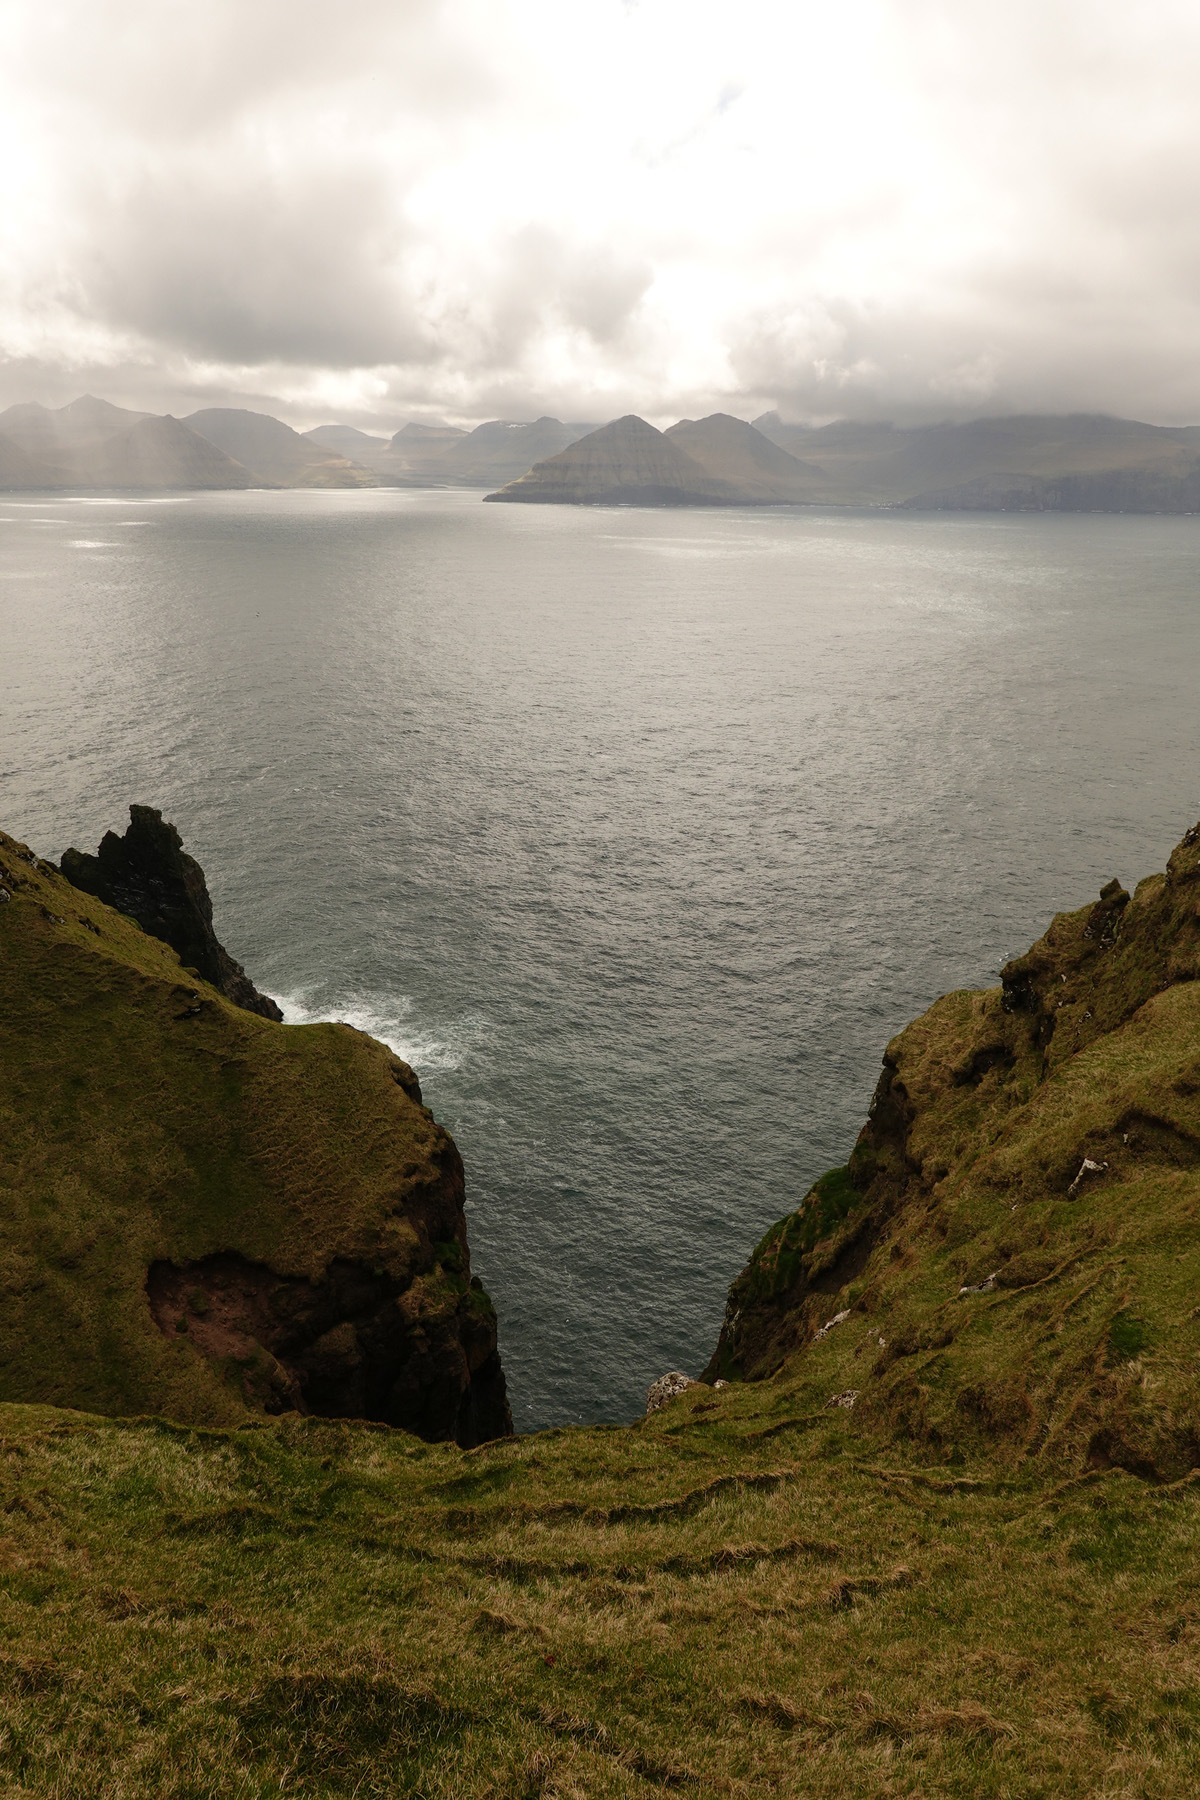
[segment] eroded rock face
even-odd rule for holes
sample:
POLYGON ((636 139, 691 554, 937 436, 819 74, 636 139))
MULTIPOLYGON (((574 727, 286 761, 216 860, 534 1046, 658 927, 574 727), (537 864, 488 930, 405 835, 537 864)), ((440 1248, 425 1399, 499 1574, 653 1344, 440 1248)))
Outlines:
POLYGON ((192 968, 235 1004, 279 1022, 283 1016, 275 1001, 257 990, 242 968, 221 945, 213 929, 211 901, 202 867, 184 851, 178 830, 157 809, 133 804, 130 808, 130 824, 123 836, 107 832, 95 856, 68 848, 59 865, 68 882, 136 920, 145 932, 171 945, 187 968, 192 968))
POLYGON ((451 1438, 466 1447, 512 1432, 504 1378, 495 1346, 495 1317, 480 1282, 464 1280, 454 1246, 445 1246, 447 1260, 424 1279, 408 1285, 344 1258, 332 1262, 323 1281, 287 1276, 231 1252, 179 1266, 159 1261, 150 1266, 146 1284, 152 1315, 163 1336, 186 1339, 250 1405, 275 1415, 287 1411, 381 1421, 429 1439, 451 1438))

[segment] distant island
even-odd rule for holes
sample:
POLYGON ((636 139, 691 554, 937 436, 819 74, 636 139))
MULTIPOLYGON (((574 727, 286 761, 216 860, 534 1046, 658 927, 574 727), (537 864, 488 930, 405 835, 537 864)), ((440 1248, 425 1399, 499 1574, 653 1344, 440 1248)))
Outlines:
POLYGON ((509 503, 658 506, 805 506, 957 511, 1190 513, 1200 511, 1200 427, 1162 427, 1103 415, 1026 415, 906 427, 891 423, 840 421, 818 427, 788 422, 772 411, 750 422, 721 413, 659 429, 633 414, 601 425, 542 417, 533 421, 491 420, 472 429, 412 421, 387 438, 338 422, 302 432, 269 415, 238 408, 206 408, 181 419, 124 409, 91 395, 54 410, 29 401, 0 412, 0 491, 59 491, 86 488, 124 491, 406 487, 487 488, 486 500, 509 503))

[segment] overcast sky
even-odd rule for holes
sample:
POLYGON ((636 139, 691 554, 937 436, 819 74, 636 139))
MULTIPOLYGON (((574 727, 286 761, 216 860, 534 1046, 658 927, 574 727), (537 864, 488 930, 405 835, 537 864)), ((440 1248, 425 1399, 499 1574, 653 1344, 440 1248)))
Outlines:
POLYGON ((1106 410, 1167 422, 1200 422, 1200 3, 1190 0, 384 0, 0 0, 0 404, 34 397, 56 405, 84 390, 176 414, 217 403, 257 405, 303 425, 337 419, 391 429, 408 418, 558 417, 598 420, 632 409, 660 423, 721 408, 748 417, 775 405, 788 417, 947 417, 1009 411, 1106 410))

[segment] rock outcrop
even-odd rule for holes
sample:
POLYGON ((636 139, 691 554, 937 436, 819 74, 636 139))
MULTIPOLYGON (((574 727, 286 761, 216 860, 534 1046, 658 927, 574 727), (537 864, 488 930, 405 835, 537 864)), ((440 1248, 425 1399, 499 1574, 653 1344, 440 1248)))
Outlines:
POLYGON ((178 830, 155 809, 134 804, 130 809, 130 824, 122 837, 107 832, 94 856, 69 848, 62 857, 60 869, 70 883, 137 921, 143 930, 173 947, 185 969, 196 972, 236 1005, 279 1022, 283 1016, 276 1002, 256 989, 241 967, 220 944, 213 927, 212 907, 202 867, 184 851, 178 830))
MULTIPOLYGON (((158 1413, 188 1422, 234 1423, 252 1413, 290 1411, 375 1420, 467 1446, 512 1430, 492 1306, 469 1265, 462 1162, 452 1141, 423 1105, 415 1073, 383 1045, 343 1024, 286 1026, 230 1000, 218 985, 182 966, 174 948, 0 833, 0 1391, 8 1401, 42 1402, 106 1413, 158 1413)), ((177 907, 190 929, 207 922, 201 874, 155 811, 135 808, 130 834, 89 862, 127 905, 177 907)))
POLYGON ((846 1166, 823 1175, 793 1213, 770 1229, 733 1285, 718 1347, 706 1375, 756 1379, 784 1371, 816 1408, 852 1391, 859 1425, 946 1451, 982 1435, 1014 1456, 1053 1455, 1165 1477, 1200 1466, 1200 1332, 1195 1294, 1200 1288, 1200 824, 1174 850, 1165 873, 1142 881, 1132 896, 1114 879, 1091 905, 1058 917, 1027 954, 1008 963, 996 990, 948 994, 889 1044, 868 1117, 846 1166))
POLYGON ((703 1385, 681 1371, 675 1370, 665 1374, 654 1381, 648 1390, 645 1410, 648 1415, 660 1410, 674 1400, 690 1390, 699 1388, 703 1385))
POLYGON ((485 498, 490 501, 614 505, 699 505, 735 503, 738 494, 730 485, 716 479, 662 433, 632 414, 595 430, 552 457, 535 465, 525 475, 485 498))

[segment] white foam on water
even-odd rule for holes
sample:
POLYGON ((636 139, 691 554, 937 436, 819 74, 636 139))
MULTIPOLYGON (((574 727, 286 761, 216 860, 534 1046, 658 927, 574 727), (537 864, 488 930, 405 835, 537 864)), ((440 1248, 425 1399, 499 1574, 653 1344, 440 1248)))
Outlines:
POLYGON ((456 1070, 460 1066, 465 1048, 422 1029, 407 1017, 412 1005, 406 997, 347 996, 342 999, 318 1000, 312 990, 299 990, 289 995, 278 995, 277 999, 287 1024, 310 1024, 331 1021, 345 1023, 382 1042, 422 1075, 456 1070))
POLYGON ((97 540, 79 539, 68 541, 70 547, 89 549, 96 549, 118 547, 116 540, 97 540))

